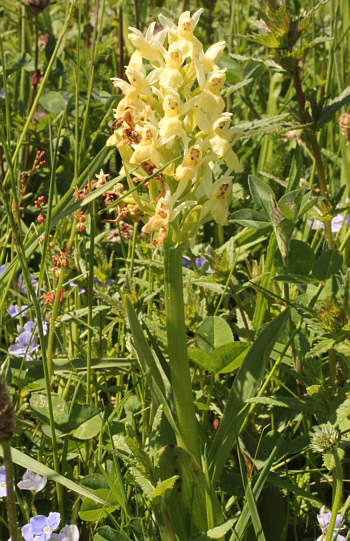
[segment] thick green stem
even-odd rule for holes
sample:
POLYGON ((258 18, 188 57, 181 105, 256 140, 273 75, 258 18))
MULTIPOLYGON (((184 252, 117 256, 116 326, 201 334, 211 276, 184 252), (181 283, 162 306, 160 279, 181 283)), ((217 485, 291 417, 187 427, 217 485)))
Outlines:
MULTIPOLYGON (((316 166, 321 194, 328 201, 328 190, 322 157, 318 141, 314 130, 310 127, 307 131, 312 148, 316 166)), ((305 115, 305 120, 308 124, 313 122, 309 114, 305 109, 305 97, 302 89, 299 72, 299 67, 296 66, 293 73, 293 80, 301 112, 305 115)), ((330 248, 332 248, 332 234, 330 221, 325 221, 325 236, 328 242, 330 248)), ((323 212, 325 215, 328 211, 326 205, 323 205, 323 212)))
POLYGON ((187 348, 186 331, 184 313, 183 286, 182 277, 182 248, 172 249, 164 246, 164 277, 166 318, 168 345, 168 351, 174 400, 178 427, 181 439, 178 443, 194 456, 200 466, 201 458, 193 397, 187 348))
MULTIPOLYGON (((289 312, 287 323, 288 333, 291 340, 291 350, 294 370, 299 373, 303 372, 300 359, 295 347, 295 343, 294 339, 292 318, 291 317, 291 313, 289 312)), ((290 307, 289 305, 290 301, 289 286, 289 282, 284 282, 284 297, 290 311, 290 307)), ((289 273, 289 268, 288 255, 286 256, 282 256, 282 260, 285 274, 287 277, 289 273)), ((301 383, 297 380, 298 393, 300 397, 302 394, 302 388, 301 383)))
POLYGON ((325 541, 332 541, 334 534, 334 529, 339 508, 341 503, 342 493, 343 480, 342 469, 340 460, 339 455, 337 449, 333 453, 335 463, 335 467, 333 475, 333 483, 335 486, 335 493, 332 507, 331 518, 328 527, 326 536, 325 541))
POLYGON ((17 520, 16 507, 15 495, 14 488, 14 480, 13 467, 11 453, 11 448, 10 441, 3 440, 1 443, 3 449, 4 461, 6 476, 6 486, 7 492, 6 503, 8 519, 8 523, 10 535, 12 541, 20 541, 20 535, 19 528, 17 520))

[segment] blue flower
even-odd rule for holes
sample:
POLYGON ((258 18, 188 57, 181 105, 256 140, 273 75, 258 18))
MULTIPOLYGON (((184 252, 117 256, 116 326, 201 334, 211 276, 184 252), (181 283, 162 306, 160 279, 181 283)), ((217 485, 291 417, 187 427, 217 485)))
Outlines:
POLYGON ((0 276, 4 273, 7 265, 6 264, 2 264, 0 267, 0 276))
MULTIPOLYGON (((331 221, 331 231, 334 232, 339 232, 341 229, 343 225, 344 218, 342 214, 337 214, 339 215, 334 216, 331 221)), ((324 223, 318 220, 307 220, 307 223, 311 229, 315 230, 320 228, 323 229, 325 228, 324 223)), ((349 227, 350 225, 350 214, 347 214, 345 218, 346 223, 349 227)))
POLYGON ((13 305, 11 305, 8 310, 9 315, 13 318, 19 318, 19 316, 20 312, 22 316, 25 316, 27 314, 27 310, 28 306, 26 305, 22 305, 21 308, 21 310, 17 304, 13 305))
POLYGON ((8 496, 7 495, 6 478, 5 467, 6 466, 2 466, 1 468, 0 466, 0 498, 8 496))
POLYGON ((79 541, 79 531, 76 525, 67 525, 61 530, 59 534, 52 534, 51 540, 55 541, 79 541))
POLYGON ((33 491, 38 492, 44 488, 47 482, 47 478, 45 476, 43 477, 28 469, 27 469, 23 476, 22 480, 16 485, 22 490, 29 490, 33 491))
MULTIPOLYGON (((26 331, 33 333, 33 329, 35 329, 35 332, 38 332, 37 327, 37 319, 35 316, 34 321, 35 322, 29 321, 22 327, 19 325, 17 325, 17 332, 20 334, 26 331)), ((48 327, 46 322, 42 319, 42 325, 44 337, 47 333, 48 327)))
POLYGON ((35 349, 39 347, 39 344, 35 344, 33 335, 31 331, 25 331, 16 338, 16 344, 10 346, 8 350, 11 355, 18 357, 27 357, 27 360, 32 360, 31 354, 35 349))
MULTIPOLYGON (((78 295, 80 295, 84 293, 85 293, 86 290, 83 288, 78 290, 78 295)), ((70 285, 72 288, 77 287, 77 285, 73 280, 72 282, 71 280, 70 285)))
MULTIPOLYGON (((204 265, 207 263, 207 260, 202 256, 195 258, 195 262, 197 270, 198 270, 204 265)), ((183 256, 182 259, 182 264, 184 267, 192 270, 192 264, 190 258, 187 256, 183 256)))
POLYGON ((97 277, 94 277, 94 283, 101 287, 108 286, 112 285, 115 281, 112 279, 109 280, 105 282, 101 282, 97 277))
MULTIPOLYGON (((46 322, 43 319, 42 321, 42 327, 44 336, 46 336, 48 330, 48 326, 46 322)), ((36 330, 37 328, 37 319, 35 316, 34 321, 34 322, 36 326, 36 330)))
MULTIPOLYGON (((331 513, 325 513, 325 505, 321 509, 321 514, 317 515, 317 519, 322 529, 322 535, 316 541, 321 541, 325 538, 328 528, 331 517, 331 513)), ((338 533, 337 533, 340 528, 343 521, 342 515, 338 514, 336 518, 334 530, 332 539, 336 537, 337 541, 345 541, 345 537, 338 533)))
MULTIPOLYGON (((23 294, 27 294, 27 291, 23 274, 20 274, 18 278, 18 287, 19 291, 23 294)), ((38 281, 37 281, 32 273, 30 273, 30 275, 31 283, 36 293, 37 293, 38 289, 38 281)))
POLYGON ((26 331, 32 332, 36 325, 37 324, 31 321, 29 321, 24 325, 24 327, 19 326, 21 325, 17 325, 17 332, 20 334, 26 331))
POLYGON ((30 519, 30 523, 24 526, 21 531, 25 541, 47 541, 52 538, 52 532, 59 526, 60 518, 60 514, 56 512, 54 513, 50 513, 48 517, 41 515, 35 516, 30 519))

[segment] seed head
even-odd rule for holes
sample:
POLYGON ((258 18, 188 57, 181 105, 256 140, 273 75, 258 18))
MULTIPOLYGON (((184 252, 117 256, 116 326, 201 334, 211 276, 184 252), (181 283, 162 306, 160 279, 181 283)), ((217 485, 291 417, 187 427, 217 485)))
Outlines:
POLYGON ((311 437, 311 441, 310 448, 315 452, 324 453, 328 453, 334 451, 337 447, 339 442, 340 436, 339 432, 334 426, 328 423, 313 428, 313 432, 311 437))
POLYGON ((43 12, 46 7, 50 4, 50 0, 28 0, 28 4, 31 11, 34 15, 37 15, 43 12))

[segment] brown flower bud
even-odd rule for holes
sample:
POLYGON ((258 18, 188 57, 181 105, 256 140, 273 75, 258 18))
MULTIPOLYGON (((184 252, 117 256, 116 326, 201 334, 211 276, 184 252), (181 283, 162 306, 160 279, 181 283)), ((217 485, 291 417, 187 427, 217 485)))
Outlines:
POLYGON ((31 85, 32 87, 36 87, 39 83, 41 78, 41 74, 40 70, 35 70, 31 75, 31 85))
POLYGON ((347 141, 347 145, 350 145, 350 114, 346 113, 343 113, 343 114, 339 116, 339 123, 341 130, 347 141))
POLYGON ((1 375, 0 377, 0 443, 3 441, 10 441, 14 435, 15 427, 15 414, 12 402, 8 393, 7 388, 3 382, 1 375))
POLYGON ((43 12, 46 7, 50 4, 50 0, 28 0, 28 4, 31 11, 34 15, 37 15, 43 12))

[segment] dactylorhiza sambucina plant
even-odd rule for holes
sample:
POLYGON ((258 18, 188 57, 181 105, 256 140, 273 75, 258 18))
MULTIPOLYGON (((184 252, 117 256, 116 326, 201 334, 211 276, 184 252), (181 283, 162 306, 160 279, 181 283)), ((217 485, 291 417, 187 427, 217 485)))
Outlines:
POLYGON ((150 182, 148 198, 139 196, 135 201, 136 205, 142 204, 141 212, 150 217, 142 229, 145 233, 159 232, 156 244, 160 244, 169 234, 172 244, 188 242, 196 232, 193 222, 202 223, 213 217, 221 226, 227 224, 228 211, 232 190, 233 172, 240 172, 240 162, 231 147, 243 132, 230 126, 232 114, 224 111, 225 103, 220 94, 226 79, 225 71, 218 68, 216 63, 225 47, 225 42, 217 42, 204 53, 202 44, 194 35, 194 30, 203 9, 199 9, 191 18, 189 11, 180 15, 178 26, 160 14, 159 19, 164 29, 155 33, 155 23, 150 24, 145 36, 138 30, 133 28, 129 37, 136 49, 131 58, 125 72, 128 82, 117 78, 113 80, 115 85, 121 89, 124 95, 115 111, 114 134, 107 140, 107 146, 118 146, 125 171, 135 170, 136 177, 154 173, 176 159, 150 182), (214 178, 215 164, 226 165, 226 170, 214 178), (155 68, 147 74, 143 60, 147 61, 155 68), (186 223, 188 232, 181 227, 186 223), (186 219, 191 212, 191 220, 186 219))
POLYGON ((226 79, 225 72, 215 64, 225 48, 225 42, 217 42, 204 52, 202 43, 193 35, 203 8, 192 15, 187 11, 181 14, 177 25, 162 15, 158 18, 164 30, 155 31, 155 23, 151 24, 144 36, 139 30, 132 28, 129 37, 135 48, 125 72, 128 82, 117 78, 112 80, 124 95, 115 111, 114 132, 107 142, 107 146, 115 146, 119 149, 130 189, 133 183, 153 175, 148 184, 148 196, 133 192, 134 202, 130 197, 118 204, 119 214, 117 220, 128 214, 145 222, 141 230, 147 234, 158 233, 153 241, 155 246, 163 243, 166 311, 169 359, 180 443, 201 463, 186 344, 186 332, 184 318, 182 282, 182 251, 195 236, 199 225, 213 218, 220 225, 227 225, 232 194, 233 173, 241 171, 239 160, 231 147, 241 135, 241 130, 231 126, 231 113, 225 111, 225 102, 221 95, 226 79), (147 74, 145 67, 149 64, 154 68, 147 74), (131 179, 130 171, 137 177, 131 179))

